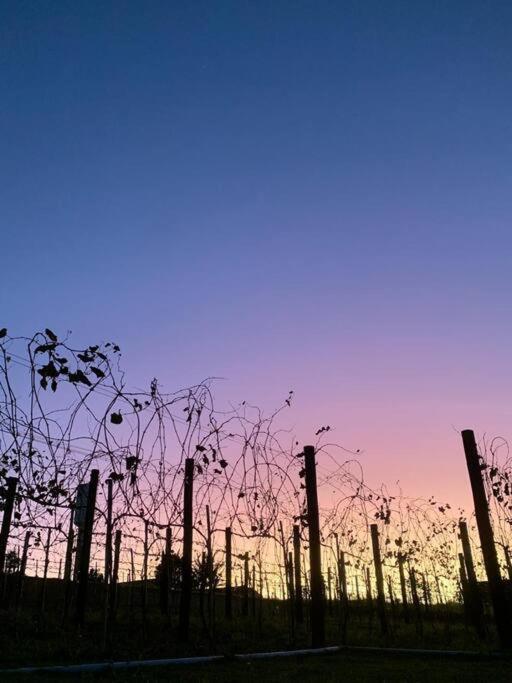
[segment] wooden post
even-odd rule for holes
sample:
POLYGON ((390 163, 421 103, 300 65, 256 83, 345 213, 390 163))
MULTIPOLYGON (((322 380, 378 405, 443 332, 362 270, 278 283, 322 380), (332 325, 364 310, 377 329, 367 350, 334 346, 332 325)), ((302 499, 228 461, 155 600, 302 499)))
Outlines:
POLYGON ((253 620, 256 616, 256 599, 257 595, 256 586, 256 572, 255 563, 253 562, 251 574, 251 581, 252 593, 251 598, 252 614, 253 620))
POLYGON ((425 607, 425 612, 428 613, 428 609, 430 604, 430 591, 427 579, 425 573, 422 573, 421 576, 422 580, 422 584, 423 596, 425 607))
POLYGON ((459 523, 459 530, 463 553, 463 559, 465 567, 466 583, 466 593, 464 596, 468 601, 468 610, 475 629, 479 637, 483 639, 485 635, 483 605, 475 570, 470 543, 468 530, 466 522, 461 520, 459 523))
POLYGON ((99 471, 95 469, 91 471, 87 500, 87 504, 84 523, 82 547, 80 548, 78 585, 77 589, 76 610, 76 620, 80 627, 84 623, 87 594, 89 567, 92 538, 96 500, 97 489, 99 477, 99 471))
POLYGON ((468 533, 467 523, 464 521, 459 521, 459 531, 463 552, 464 560, 466 568, 467 580, 475 586, 477 585, 477 580, 468 533))
POLYGON ((259 633, 261 637, 262 629, 263 604, 263 575, 261 555, 260 553, 258 559, 259 583, 258 611, 258 619, 259 633))
POLYGON ((189 623, 192 595, 192 559, 193 537, 193 492, 194 462, 194 458, 186 458, 185 462, 184 495, 183 530, 182 584, 180 600, 179 617, 179 635, 182 640, 187 640, 189 635, 189 623))
POLYGON ((114 550, 114 559, 113 568, 111 576, 110 593, 110 613, 112 619, 114 617, 117 603, 117 589, 119 572, 120 556, 122 533, 119 529, 115 531, 114 550))
POLYGON ((147 604, 147 592, 148 570, 149 544, 149 522, 146 520, 144 520, 144 537, 143 560, 142 587, 142 610, 144 623, 146 618, 147 604))
POLYGON ((477 448, 474 434, 472 430, 462 430, 462 437, 475 508, 475 512, 485 567, 488 579, 488 583, 498 636, 502 647, 512 647, 512 630, 506 592, 501 577, 494 540, 489 511, 481 469, 481 463, 477 448))
POLYGON ((409 614, 407 593, 405 575, 404 568, 405 558, 401 551, 398 555, 398 564, 399 572, 402 603, 403 612, 405 623, 409 623, 409 614))
POLYGON ((508 578, 509 576, 509 581, 512 582, 512 561, 511 561, 509 548, 508 546, 504 546, 504 552, 507 570, 508 578))
POLYGON ((325 643, 324 600, 323 593, 323 582, 321 568, 321 547, 318 499, 316 475, 315 451, 314 446, 309 445, 304 447, 305 467, 305 477, 309 539, 311 602, 311 614, 312 646, 316 648, 323 647, 325 643))
POLYGON ((26 569, 31 532, 26 530, 21 560, 20 564, 19 577, 17 589, 16 604, 16 608, 18 609, 20 605, 22 597, 23 591, 23 587, 26 569))
MULTIPOLYGON (((391 581, 391 576, 388 575, 387 579, 389 600, 392 607, 394 607, 395 601, 393 590, 392 579, 391 581)), ((393 612, 394 614, 394 609, 393 612)))
POLYGON ((347 584, 346 567, 344 551, 339 551, 339 572, 341 583, 342 599, 346 610, 348 604, 348 595, 347 584))
POLYGON ((83 544, 83 527, 78 525, 76 536, 75 554, 73 572, 73 581, 77 584, 79 580, 81 551, 83 544))
POLYGON ((375 572, 377 592, 377 607, 381 626, 381 630, 384 635, 388 633, 388 628, 386 615, 384 585, 382 569, 382 564, 380 552, 378 524, 371 524, 371 535, 375 572))
POLYGON ((298 624, 303 623, 303 598, 302 591, 301 568, 300 528, 299 525, 293 525, 294 568, 295 576, 295 617, 298 624))
POLYGON ((423 628, 423 624, 421 612, 421 605, 418 593, 417 586, 417 582, 415 569, 412 566, 409 570, 410 588, 411 588, 412 602, 414 607, 416 618, 416 627, 418 632, 422 632, 423 628))
POLYGON ((161 557, 161 569, 159 585, 160 591, 160 608, 161 612, 164 616, 169 615, 169 593, 171 582, 171 561, 172 539, 172 528, 168 525, 166 528, 165 549, 161 557))
MULTIPOLYGON (((109 641, 111 626, 115 616, 117 592, 117 586, 119 566, 119 561, 121 538, 121 531, 117 529, 115 536, 114 565, 110 572, 110 581, 104 583, 105 594, 104 607, 104 622, 103 645, 105 649, 109 641)), ((112 563, 112 554, 110 557, 110 563, 112 563)))
MULTIPOLYGON (((338 535, 335 533, 337 563, 338 581, 339 593, 340 615, 340 624, 342 640, 343 644, 346 644, 348 617, 348 601, 347 578, 344 551, 340 550, 338 535)), ((356 586, 357 584, 357 574, 356 576, 356 586)))
POLYGON ((366 566, 366 572, 365 576, 366 580, 367 598, 368 604, 369 602, 370 609, 372 609, 372 605, 371 604, 373 599, 372 594, 371 581, 371 577, 370 568, 366 566))
POLYGON ((72 582, 72 564, 73 554, 74 532, 74 508, 70 507, 70 517, 66 548, 64 571, 64 619, 68 617, 69 606, 71 598, 72 582))
POLYGON ((207 552, 206 555, 206 579, 207 599, 208 621, 209 629, 212 630, 213 617, 214 595, 215 582, 214 581, 214 570, 213 547, 212 537, 213 535, 211 524, 210 507, 206 505, 207 536, 206 543, 207 552))
POLYGON ((112 522, 113 500, 113 482, 110 478, 106 480, 107 488, 107 502, 106 525, 105 559, 104 577, 104 581, 107 586, 110 583, 112 571, 112 522))
MULTIPOLYGON (((12 517, 13 512, 18 479, 14 477, 10 477, 6 479, 7 488, 3 511, 2 523, 0 531, 0 577, 3 577, 4 571, 5 560, 7 544, 9 536, 12 517)), ((2 586, 3 584, 3 578, 2 579, 2 586)))
POLYGON ((225 579, 225 616, 228 620, 232 620, 232 540, 231 527, 226 527, 225 532, 225 570, 226 574, 225 579))
POLYGON ((208 583, 211 584, 213 580, 213 561, 212 538, 211 519, 210 514, 210 510, 209 505, 206 505, 207 534, 206 545, 207 553, 206 557, 206 561, 207 575, 208 583))
POLYGON ((293 589, 293 561, 291 561, 291 555, 287 549, 287 543, 285 539, 282 521, 279 522, 279 527, 281 539, 281 543, 283 552, 283 562, 285 578, 286 594, 283 595, 284 600, 288 599, 288 613, 291 619, 292 630, 293 626, 294 611, 293 606, 294 602, 293 589))
POLYGON ((130 607, 130 612, 133 617, 134 603, 134 597, 135 593, 134 588, 134 583, 136 579, 135 565, 133 548, 130 547, 130 607))
POLYGON ((466 595, 468 587, 468 581, 466 571, 466 566, 464 557, 463 553, 458 553, 459 561, 459 573, 461 585, 464 601, 466 604, 466 595))
POLYGON ((328 598, 328 608, 329 614, 332 614, 332 575, 331 568, 328 564, 327 571, 327 582, 328 592, 327 590, 328 598))
POLYGON ((39 608, 41 613, 44 611, 46 594, 46 588, 48 571, 49 563, 49 557, 51 534, 51 529, 48 529, 47 536, 47 540, 45 546, 45 556, 43 574, 43 579, 41 589, 40 600, 40 604, 39 608))
POLYGON ((243 584, 244 591, 243 594, 243 611, 242 609, 243 616, 248 616, 249 610, 249 553, 246 551, 244 555, 244 561, 243 584))

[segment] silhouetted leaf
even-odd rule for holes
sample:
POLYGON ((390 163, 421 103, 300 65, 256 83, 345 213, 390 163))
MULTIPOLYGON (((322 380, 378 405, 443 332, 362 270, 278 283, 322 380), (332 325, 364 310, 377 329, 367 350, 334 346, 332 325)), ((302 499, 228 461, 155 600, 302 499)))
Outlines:
POLYGON ((45 365, 37 371, 42 377, 56 378, 58 376, 59 372, 52 361, 45 365))
POLYGON ((123 419, 123 418, 120 412, 116 413, 117 412, 113 412, 111 415, 110 420, 112 424, 114 424, 118 425, 122 423, 123 419))
POLYGON ((96 376, 98 378, 103 378, 105 377, 105 373, 101 370, 98 368, 94 366, 91 366, 90 369, 96 376))
POLYGON ((52 351, 55 349, 56 345, 55 343, 48 343, 50 344, 45 344, 37 346, 34 352, 35 353, 42 353, 52 351))
POLYGON ((0 338, 4 338, 7 334, 7 328, 4 328, 0 329, 0 338))
POLYGON ((57 337, 53 331, 48 328, 46 328, 45 332, 46 334, 52 341, 57 342, 57 337))
POLYGON ((79 369, 73 373, 69 373, 69 381, 73 383, 80 383, 84 384, 88 386, 92 386, 91 382, 83 372, 83 371, 79 369))

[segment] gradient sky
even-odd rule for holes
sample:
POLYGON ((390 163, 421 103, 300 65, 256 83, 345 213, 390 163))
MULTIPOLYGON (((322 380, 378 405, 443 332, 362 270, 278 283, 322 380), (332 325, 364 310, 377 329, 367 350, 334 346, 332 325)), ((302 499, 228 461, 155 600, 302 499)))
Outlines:
POLYGON ((61 333, 71 329, 78 344, 114 338, 122 346, 131 386, 142 386, 156 375, 169 390, 214 375, 227 378, 218 391, 223 399, 254 401, 271 410, 294 388, 297 400, 289 420, 305 443, 322 423, 333 425, 337 442, 366 451, 362 459, 370 482, 400 480, 410 495, 434 493, 455 503, 466 498, 468 486, 458 428, 511 436, 512 163, 512 4, 508 2, 313 1, 211 2, 30 2, 17 0, 0 4, 0 119, 1 323, 14 335, 49 326, 61 333))

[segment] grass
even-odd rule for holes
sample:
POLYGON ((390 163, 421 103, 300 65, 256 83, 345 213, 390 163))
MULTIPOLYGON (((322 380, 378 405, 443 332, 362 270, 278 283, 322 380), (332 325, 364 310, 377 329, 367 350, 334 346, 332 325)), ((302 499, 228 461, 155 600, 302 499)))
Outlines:
MULTIPOLYGON (((220 681, 227 683, 245 681, 257 683, 288 680, 333 682, 337 681, 375 681, 440 682, 480 682, 492 678, 493 683, 511 681, 510 661, 469 661, 438 658, 396 657, 385 655, 342 654, 310 656, 246 662, 232 661, 184 667, 148 668, 108 673, 102 675, 94 674, 77 676, 32 674, 23 676, 16 675, 15 680, 23 683, 30 681, 34 683, 50 681, 136 681, 141 682, 168 681, 188 683, 212 683, 220 681)), ((5 676, 6 682, 10 680, 11 676, 5 676)))
MULTIPOLYGON (((176 629, 177 616, 175 608, 171 620, 162 616, 158 608, 158 594, 149 585, 147 617, 144 623, 141 616, 140 595, 127 593, 121 600, 116 620, 107 643, 103 642, 103 617, 101 592, 92 590, 86 625, 81 631, 69 623, 62 624, 62 595, 50 585, 44 612, 39 609, 38 592, 28 593, 19 613, 12 609, 0 612, 0 667, 11 668, 26 666, 62 665, 98 661, 134 660, 218 654, 229 656, 235 653, 296 649, 310 646, 310 636, 306 626, 292 628, 286 606, 280 601, 263 601, 262 618, 241 615, 241 603, 235 599, 233 622, 224 620, 222 596, 218 596, 213 632, 209 632, 200 618, 197 601, 192 605, 190 639, 182 643, 176 629)), ((508 664, 500 661, 461 661, 344 653, 333 656, 295 657, 291 659, 249 662, 229 661, 207 665, 153 669, 128 670, 102 676, 94 675, 94 680, 125 680, 152 681, 173 679, 179 681, 250 680, 277 680, 298 677, 303 680, 401 680, 405 681, 440 680, 483 680, 491 674, 494 681, 510 680, 508 664)), ((350 604, 346 644, 414 648, 471 650, 485 652, 492 649, 495 641, 491 636, 485 644, 480 643, 466 623, 461 605, 434 607, 423 614, 423 629, 419 630, 413 620, 406 625, 399 608, 388 610, 390 633, 385 639, 381 634, 378 623, 365 602, 350 604)), ((327 644, 342 644, 337 607, 325 615, 327 644)), ((22 678, 17 675, 16 680, 56 680, 54 673, 50 678, 39 675, 22 678)))

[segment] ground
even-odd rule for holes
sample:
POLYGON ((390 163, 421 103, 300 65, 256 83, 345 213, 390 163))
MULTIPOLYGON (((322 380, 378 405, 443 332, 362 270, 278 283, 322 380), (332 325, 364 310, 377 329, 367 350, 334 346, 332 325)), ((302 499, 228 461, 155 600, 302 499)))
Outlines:
POLYGON ((480 682, 488 680, 498 683, 512 680, 512 660, 489 661, 459 660, 439 658, 429 658, 343 653, 339 654, 244 662, 226 662, 198 665, 143 669, 107 673, 102 675, 92 674, 80 676, 46 675, 5 676, 6 683, 11 679, 23 683, 30 681, 37 683, 49 681, 129 681, 148 682, 163 681, 204 683, 250 681, 268 683, 272 681, 320 681, 324 683, 332 681, 379 681, 436 682, 469 681, 480 682))

